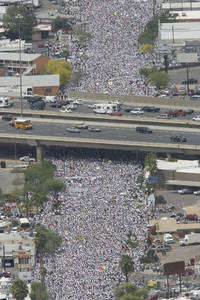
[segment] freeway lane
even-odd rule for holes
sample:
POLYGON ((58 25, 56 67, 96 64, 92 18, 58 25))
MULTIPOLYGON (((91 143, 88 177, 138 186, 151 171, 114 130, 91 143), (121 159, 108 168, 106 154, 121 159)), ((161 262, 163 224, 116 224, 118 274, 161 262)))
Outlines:
POLYGON ((153 134, 141 134, 136 132, 135 128, 109 127, 98 126, 102 131, 98 133, 96 132, 90 132, 84 128, 80 133, 71 133, 66 130, 73 125, 62 123, 57 123, 53 122, 51 123, 33 122, 33 130, 27 131, 17 130, 9 126, 8 122, 0 120, 0 134, 3 133, 24 135, 28 135, 58 137, 69 137, 73 138, 94 139, 100 139, 121 141, 142 142, 163 143, 167 143, 171 144, 170 139, 170 135, 181 135, 187 138, 187 144, 192 145, 200 145, 200 130, 188 131, 182 132, 173 130, 163 130, 157 129, 153 131, 153 134))

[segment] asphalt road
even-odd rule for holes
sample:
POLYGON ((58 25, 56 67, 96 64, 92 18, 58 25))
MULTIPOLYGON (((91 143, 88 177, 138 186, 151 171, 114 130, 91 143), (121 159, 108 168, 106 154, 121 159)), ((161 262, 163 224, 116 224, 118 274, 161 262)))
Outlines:
POLYGON ((101 132, 91 132, 86 129, 82 129, 80 133, 72 133, 67 131, 67 129, 72 127, 72 124, 60 123, 55 122, 50 123, 39 121, 41 122, 33 122, 33 130, 17 130, 13 127, 10 127, 7 121, 0 120, 0 133, 16 134, 17 133, 21 135, 25 134, 32 135, 51 136, 74 137, 90 139, 103 139, 108 140, 131 141, 149 142, 162 143, 170 143, 170 135, 181 135, 187 138, 187 144, 195 145, 199 145, 200 141, 200 132, 194 130, 194 132, 190 131, 181 132, 179 131, 176 132, 174 129, 168 131, 166 128, 162 130, 160 129, 153 129, 153 134, 144 134, 136 132, 135 128, 129 128, 117 127, 93 126, 96 127, 101 128, 101 132))

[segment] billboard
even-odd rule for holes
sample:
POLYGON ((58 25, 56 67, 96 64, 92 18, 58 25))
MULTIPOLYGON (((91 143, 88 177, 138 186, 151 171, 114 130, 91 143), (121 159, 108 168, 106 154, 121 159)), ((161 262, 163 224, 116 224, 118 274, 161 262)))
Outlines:
POLYGON ((26 251, 13 251, 13 258, 29 258, 30 256, 30 252, 26 251))
POLYGON ((178 262, 165 263, 164 266, 164 275, 167 275, 182 274, 185 272, 185 262, 183 261, 176 261, 178 262))

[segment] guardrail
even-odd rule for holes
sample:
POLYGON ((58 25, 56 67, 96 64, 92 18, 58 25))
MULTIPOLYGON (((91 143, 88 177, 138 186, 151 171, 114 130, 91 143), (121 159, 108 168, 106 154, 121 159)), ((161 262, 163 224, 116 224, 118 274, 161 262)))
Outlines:
MULTIPOLYGON (((52 119, 62 119, 76 121, 81 121, 85 122, 90 121, 103 123, 103 122, 123 124, 131 124, 146 125, 150 126, 152 125, 174 127, 196 128, 200 128, 200 124, 193 121, 182 120, 164 119, 147 118, 123 116, 111 116, 103 115, 81 114, 75 114, 71 113, 66 115, 65 113, 49 111, 42 111, 24 110, 23 114, 25 118, 31 118, 52 119)), ((0 109, 0 114, 7 114, 9 113, 16 116, 20 116, 20 111, 16 109, 0 109)))

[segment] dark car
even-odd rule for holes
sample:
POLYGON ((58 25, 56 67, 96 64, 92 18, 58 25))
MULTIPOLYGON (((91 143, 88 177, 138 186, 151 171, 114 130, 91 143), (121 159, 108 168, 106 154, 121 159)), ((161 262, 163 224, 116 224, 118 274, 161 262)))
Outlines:
POLYGON ((190 78, 190 79, 182 81, 182 84, 197 84, 198 82, 199 81, 193 78, 190 78))
POLYGON ((154 106, 145 106, 141 108, 143 109, 142 110, 146 112, 159 112, 160 110, 161 109, 154 106))
POLYGON ((116 112, 113 112, 108 114, 111 116, 122 116, 122 113, 116 112))
POLYGON ((145 133, 149 134, 153 133, 152 129, 151 129, 148 127, 136 127, 136 132, 141 133, 147 134, 145 133))
POLYGON ((186 114, 193 114, 194 112, 194 110, 190 109, 183 109, 183 112, 186 114))
POLYGON ((42 100, 38 100, 40 101, 35 101, 30 103, 30 109, 35 110, 43 110, 45 107, 45 102, 42 100))
POLYGON ((53 103, 52 102, 51 107, 60 108, 63 106, 65 106, 71 103, 68 101, 60 101, 58 102, 53 103))
POLYGON ((178 116, 177 111, 168 111, 164 113, 168 115, 171 117, 177 117, 178 116))
POLYGON ((134 109, 130 107, 129 107, 124 110, 124 111, 128 113, 134 109))
POLYGON ((2 120, 8 121, 12 121, 13 120, 17 118, 13 118, 15 117, 11 114, 6 114, 2 116, 2 120))
POLYGON ((187 141, 186 137, 178 136, 171 136, 170 139, 170 141, 178 143, 188 142, 187 141))

